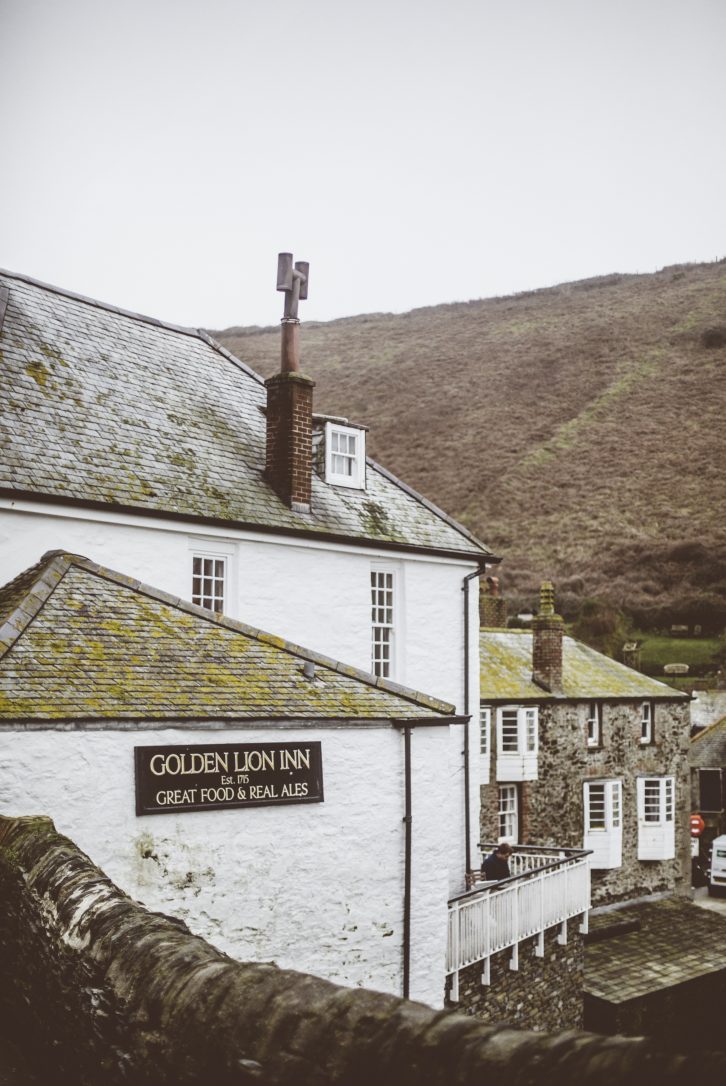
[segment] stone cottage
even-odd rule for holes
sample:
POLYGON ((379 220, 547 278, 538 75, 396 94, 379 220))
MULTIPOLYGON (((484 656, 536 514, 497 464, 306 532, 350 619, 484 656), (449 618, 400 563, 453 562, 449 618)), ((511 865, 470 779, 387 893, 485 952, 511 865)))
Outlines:
POLYGON ((553 589, 545 584, 532 630, 487 628, 480 632, 481 732, 479 745, 482 788, 482 837, 485 842, 504 840, 521 845, 583 847, 591 851, 593 906, 660 892, 686 893, 690 887, 690 850, 688 828, 690 797, 688 774, 689 699, 686 695, 626 667, 566 635, 561 617, 555 613, 553 589))
MULTIPOLYGON (((726 982, 726 921, 691 904, 689 817, 691 809, 688 762, 691 702, 685 695, 616 662, 564 634, 562 619, 555 612, 553 586, 544 584, 531 630, 490 628, 481 630, 481 778, 489 783, 482 786, 482 835, 486 842, 504 839, 515 843, 511 887, 531 877, 531 869, 565 846, 583 845, 590 853, 593 910, 588 918, 581 983, 584 1027, 602 1033, 650 1034, 667 1046, 705 1047, 713 1035, 726 982)), ((468 993, 469 1004, 487 1006, 487 992, 472 985, 468 993)), ((552 999, 571 993, 571 971, 552 999)))

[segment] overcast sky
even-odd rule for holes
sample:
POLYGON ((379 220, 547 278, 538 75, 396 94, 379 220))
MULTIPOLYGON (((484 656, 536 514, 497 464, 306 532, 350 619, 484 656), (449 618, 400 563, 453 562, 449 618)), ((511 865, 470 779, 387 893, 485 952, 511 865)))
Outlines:
POLYGON ((310 299, 300 307, 302 319, 319 319, 503 294, 614 271, 650 271, 675 262, 713 260, 726 255, 726 0, 294 0, 0 0, 0 67, 1 137, 0 266, 177 323, 215 327, 278 322, 283 298, 275 293, 276 252, 284 248, 311 262, 310 299))

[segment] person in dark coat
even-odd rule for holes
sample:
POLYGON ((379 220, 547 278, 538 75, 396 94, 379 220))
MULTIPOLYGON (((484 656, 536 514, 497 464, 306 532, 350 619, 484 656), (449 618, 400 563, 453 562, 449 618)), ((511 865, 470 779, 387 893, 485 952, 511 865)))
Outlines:
POLYGON ((499 881, 510 877, 510 872, 508 860, 512 853, 512 848, 510 844, 503 842, 482 861, 482 875, 486 881, 499 881))

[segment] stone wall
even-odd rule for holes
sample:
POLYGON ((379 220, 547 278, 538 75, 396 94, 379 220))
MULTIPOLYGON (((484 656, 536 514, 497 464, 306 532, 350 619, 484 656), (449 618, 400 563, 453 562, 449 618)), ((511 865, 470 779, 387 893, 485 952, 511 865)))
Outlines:
POLYGON ((487 1023, 507 1023, 521 1028, 548 1031, 583 1028, 583 969, 584 961, 583 938, 577 929, 578 921, 569 924, 567 944, 561 946, 557 941, 558 927, 545 932, 545 957, 535 956, 537 937, 519 943, 519 967, 517 971, 510 970, 511 948, 494 955, 490 960, 490 985, 481 984, 482 963, 477 963, 460 971, 458 1009, 487 1023))
POLYGON ((0 819, 0 949, 4 966, 0 979, 0 1031, 10 1032, 32 1058, 42 1080, 63 1086, 165 1086, 213 1082, 218 1086, 409 1086, 584 1086, 639 1086, 650 1080, 669 1086, 691 1086, 694 1081, 720 1081, 726 1073, 726 1056, 698 1053, 683 1057, 663 1054, 650 1042, 570 1032, 553 1036, 510 1030, 362 989, 345 989, 314 977, 277 969, 274 965, 235 963, 170 918, 149 913, 122 894, 71 842, 56 833, 50 819, 0 819))
MULTIPOLYGON (((639 743, 641 702, 615 702, 603 704, 601 747, 589 749, 586 744, 587 702, 546 703, 540 706, 539 729, 538 780, 520 783, 520 841, 528 844, 580 848, 584 845, 583 781, 614 777, 622 780, 623 827, 622 864, 619 868, 592 872, 592 898, 594 906, 660 892, 685 893, 690 889, 690 841, 688 825, 690 810, 690 789, 688 765, 689 725, 688 704, 655 704, 654 743, 644 746, 639 743), (636 777, 642 775, 675 776, 676 858, 663 861, 639 861, 637 857, 638 824, 637 820, 636 777)), ((482 840, 498 839, 497 789, 495 784, 482 787, 482 840)), ((497 759, 492 753, 492 776, 497 759)))

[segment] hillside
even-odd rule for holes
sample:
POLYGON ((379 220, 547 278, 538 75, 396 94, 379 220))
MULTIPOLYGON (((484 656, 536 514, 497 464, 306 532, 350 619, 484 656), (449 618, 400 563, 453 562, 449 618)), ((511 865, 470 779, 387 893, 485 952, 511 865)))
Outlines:
MULTIPOLYGON (((627 610, 644 626, 692 618, 715 626, 726 623, 726 544, 723 525, 726 455, 726 261, 710 264, 676 266, 648 275, 613 275, 512 296, 418 309, 402 315, 373 314, 302 326, 303 369, 316 379, 316 408, 370 425, 369 453, 460 519, 505 558, 499 571, 508 596, 521 605, 531 599, 540 578, 550 575, 557 583, 561 607, 572 616, 585 596, 604 596, 627 610)), ((278 369, 279 328, 236 328, 214 334, 225 346, 266 376, 278 369)))

